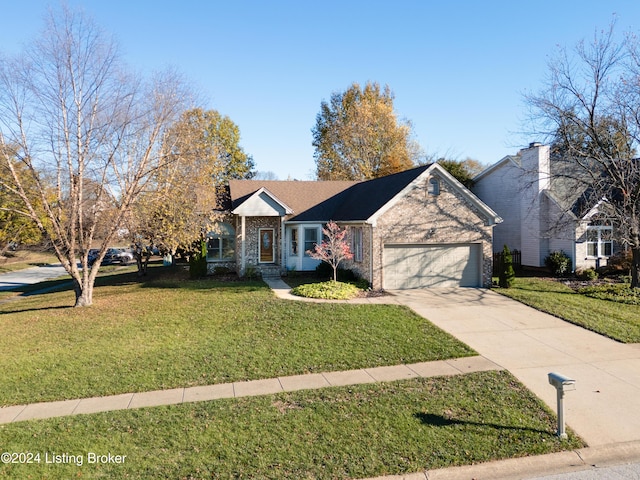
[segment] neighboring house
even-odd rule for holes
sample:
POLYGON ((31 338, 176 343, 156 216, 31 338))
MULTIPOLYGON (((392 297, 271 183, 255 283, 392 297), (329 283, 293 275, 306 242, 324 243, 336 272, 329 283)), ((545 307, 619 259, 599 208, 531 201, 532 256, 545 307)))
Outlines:
POLYGON ((491 282, 492 260, 492 228, 501 218, 440 166, 431 164, 384 177, 362 182, 336 181, 280 181, 230 180, 225 221, 208 235, 208 258, 210 272, 220 266, 234 269, 241 275, 258 270, 263 276, 284 275, 289 271, 313 271, 319 263, 306 253, 322 240, 322 228, 331 219, 347 230, 355 258, 341 266, 352 270, 376 289, 399 289, 438 286, 489 286, 491 282))
POLYGON ((571 258, 573 267, 578 270, 605 265, 614 251, 612 222, 605 217, 602 199, 589 199, 588 191, 560 170, 567 168, 567 163, 551 161, 549 146, 534 143, 514 155, 505 157, 479 174, 474 180, 473 192, 502 217, 503 222, 494 229, 494 246, 496 251, 501 251, 504 245, 521 252, 522 266, 542 267, 547 256, 554 251, 562 251, 571 258))

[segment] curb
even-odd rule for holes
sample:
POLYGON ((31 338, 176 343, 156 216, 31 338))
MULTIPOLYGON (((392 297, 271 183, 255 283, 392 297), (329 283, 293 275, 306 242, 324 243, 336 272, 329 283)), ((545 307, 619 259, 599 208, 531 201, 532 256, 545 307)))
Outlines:
POLYGON ((578 472, 616 465, 640 462, 640 441, 627 442, 611 444, 537 456, 507 459, 473 465, 444 468, 400 475, 373 477, 365 480, 514 480, 578 472))

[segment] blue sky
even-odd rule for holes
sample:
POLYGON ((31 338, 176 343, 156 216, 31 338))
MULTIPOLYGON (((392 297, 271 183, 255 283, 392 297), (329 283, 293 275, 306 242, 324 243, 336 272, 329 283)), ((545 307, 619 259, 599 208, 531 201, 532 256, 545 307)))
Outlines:
MULTIPOLYGON (((240 127, 242 148, 254 157, 258 171, 271 171, 280 179, 311 179, 315 170, 311 132, 322 100, 328 100, 332 92, 346 90, 352 82, 388 84, 394 93, 397 116, 412 121, 415 137, 427 154, 463 159, 469 157, 489 165, 536 139, 520 133, 527 114, 522 94, 540 89, 547 70, 547 63, 559 46, 570 46, 608 26, 616 14, 618 33, 633 31, 640 33, 640 1, 565 0, 513 1, 412 0, 378 1, 261 1, 67 0, 71 6, 82 6, 101 26, 116 37, 130 66, 147 72, 172 66, 183 72, 203 95, 203 107, 227 115, 240 127)), ((3 1, 1 6, 0 51, 12 55, 39 32, 47 5, 58 3, 39 0, 3 1)))

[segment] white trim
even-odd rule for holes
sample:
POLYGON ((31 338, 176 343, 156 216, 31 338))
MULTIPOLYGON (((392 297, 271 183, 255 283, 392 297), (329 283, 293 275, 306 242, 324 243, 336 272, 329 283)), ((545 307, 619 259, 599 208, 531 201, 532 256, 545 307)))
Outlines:
POLYGON ((241 216, 241 275, 243 276, 245 272, 246 268, 246 225, 245 216, 241 216))
POLYGON ((521 167, 517 160, 520 158, 519 155, 507 155, 497 162, 491 165, 485 169, 473 178, 472 181, 476 182, 498 169, 510 162, 516 167, 519 168, 521 167))
POLYGON ((276 229, 274 228, 264 227, 266 228, 259 228, 258 231, 258 264, 272 264, 276 262, 275 255, 275 233, 276 229), (261 261, 261 252, 263 251, 262 246, 262 232, 271 231, 271 261, 261 261))
POLYGON ((231 212, 233 214, 251 216, 279 216, 288 215, 294 213, 292 209, 279 199, 265 187, 262 187, 252 194, 231 212), (263 211, 255 212, 252 210, 256 207, 251 204, 262 203, 265 201, 259 198, 263 194, 265 195, 278 205, 284 211, 277 214, 267 215, 263 211))

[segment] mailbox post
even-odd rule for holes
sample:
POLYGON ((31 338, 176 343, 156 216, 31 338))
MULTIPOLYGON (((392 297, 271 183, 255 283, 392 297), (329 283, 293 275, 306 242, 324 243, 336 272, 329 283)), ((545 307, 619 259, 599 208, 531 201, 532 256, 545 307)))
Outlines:
POLYGON ((565 391, 575 390, 575 380, 569 378, 559 374, 552 372, 548 374, 548 382, 556 388, 557 396, 557 415, 558 419, 557 436, 564 439, 568 437, 565 431, 564 410, 563 400, 565 391))

